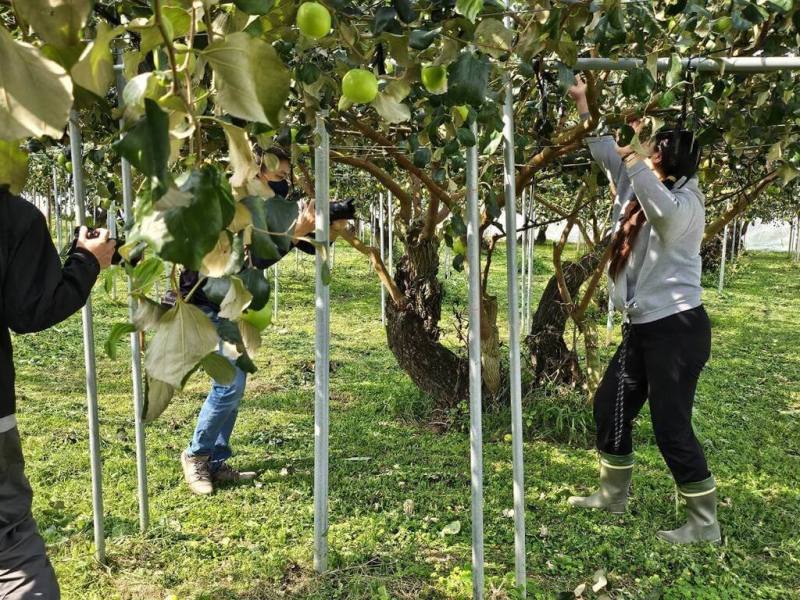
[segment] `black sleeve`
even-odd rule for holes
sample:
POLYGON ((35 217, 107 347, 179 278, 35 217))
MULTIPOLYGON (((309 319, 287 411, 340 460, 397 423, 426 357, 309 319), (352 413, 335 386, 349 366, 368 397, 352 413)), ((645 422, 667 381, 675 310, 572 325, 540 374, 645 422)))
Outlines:
POLYGON ((265 259, 252 255, 252 262, 255 267, 261 269, 266 269, 272 266, 278 262, 291 252, 292 249, 297 249, 307 254, 312 255, 316 254, 316 247, 308 241, 302 240, 293 240, 287 252, 281 254, 279 258, 275 259, 265 259))
POLYGON ((46 225, 44 217, 38 210, 32 209, 35 215, 25 217, 26 224, 18 230, 19 234, 9 254, 3 293, 6 320, 9 327, 17 333, 27 333, 44 330, 68 318, 85 304, 100 272, 100 267, 96 257, 81 247, 70 254, 63 267, 46 225))

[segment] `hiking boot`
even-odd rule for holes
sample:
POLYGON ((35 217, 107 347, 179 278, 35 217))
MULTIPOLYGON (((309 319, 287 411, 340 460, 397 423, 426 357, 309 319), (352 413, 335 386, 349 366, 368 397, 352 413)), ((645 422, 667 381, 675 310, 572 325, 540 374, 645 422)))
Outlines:
POLYGON ((715 480, 713 476, 703 481, 678 486, 678 490, 686 503, 687 524, 675 530, 660 531, 656 534, 659 538, 674 544, 689 544, 703 542, 719 543, 721 539, 721 534, 716 512, 717 500, 715 480))
POLYGON ((207 495, 212 494, 214 490, 212 480, 209 463, 209 457, 200 455, 194 456, 188 455, 186 451, 183 451, 180 458, 186 482, 193 493, 199 495, 207 495))
POLYGON ((223 461, 217 469, 211 472, 211 478, 214 483, 224 483, 251 480, 255 479, 257 477, 257 473, 252 471, 240 472, 232 468, 228 463, 223 461))
POLYGON ((568 499, 569 504, 576 507, 585 508, 602 509, 617 515, 625 512, 628 500, 628 496, 632 475, 634 458, 633 454, 623 456, 611 455, 601 452, 600 459, 600 487, 598 491, 588 496, 573 496, 568 499))

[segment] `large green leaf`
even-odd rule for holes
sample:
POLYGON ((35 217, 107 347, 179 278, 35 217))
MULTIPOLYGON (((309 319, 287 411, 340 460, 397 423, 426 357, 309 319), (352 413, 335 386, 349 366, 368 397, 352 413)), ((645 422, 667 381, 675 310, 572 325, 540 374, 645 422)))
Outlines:
POLYGON ((239 318, 242 312, 251 304, 253 297, 242 281, 239 277, 230 277, 230 285, 227 292, 220 305, 219 316, 226 319, 235 320, 239 318))
POLYGON ((278 248, 270 233, 269 226, 267 222, 265 202, 262 198, 254 196, 249 196, 239 202, 246 207, 250 213, 252 227, 250 249, 253 254, 258 258, 267 260, 272 259, 277 259, 281 256, 278 248))
POLYGON ((223 127, 228 144, 229 160, 229 165, 233 172, 229 182, 233 188, 239 188, 258 175, 259 169, 254 156, 247 134, 244 129, 234 126, 230 124, 224 123, 223 127))
POLYGON ((175 388, 167 383, 154 379, 148 376, 146 379, 145 400, 142 409, 142 418, 147 423, 153 422, 156 418, 162 414, 169 404, 175 392, 175 388))
POLYGON ((9 140, 46 136, 60 139, 68 119, 73 100, 73 84, 66 71, 58 64, 44 57, 40 50, 29 44, 16 41, 0 23, 0 139, 9 140))
POLYGON ((242 271, 239 276, 242 282, 253 297, 248 307, 251 310, 257 311, 264 307, 269 300, 271 287, 269 281, 264 275, 263 270, 255 268, 249 268, 242 271))
POLYGON ((496 58, 500 57, 510 52, 513 43, 514 35, 500 20, 492 18, 487 18, 482 20, 476 29, 474 34, 475 42, 480 50, 496 58))
POLYGON ((96 37, 84 50, 77 63, 72 67, 70 72, 75 83, 100 97, 105 97, 114 79, 113 60, 110 44, 113 39, 125 31, 121 26, 113 29, 101 21, 98 25, 96 37))
POLYGON ((429 31, 421 29, 414 29, 409 35, 409 39, 408 44, 410 48, 421 51, 427 49, 435 40, 439 36, 441 29, 436 29, 429 31))
POLYGON ((41 40, 58 48, 76 46, 81 43, 81 33, 91 10, 94 0, 14 0, 14 7, 18 15, 31 26, 41 40))
POLYGON ((174 307, 165 313, 158 323, 154 336, 146 351, 145 366, 149 376, 177 388, 181 388, 184 379, 204 357, 216 349, 219 341, 216 329, 211 321, 199 308, 185 302, 178 302, 174 307))
POLYGON ((116 361, 117 355, 117 346, 124 336, 137 330, 133 324, 125 322, 126 323, 115 323, 112 327, 111 331, 104 345, 105 352, 109 358, 116 361))
POLYGON ((169 130, 169 118, 166 112, 162 111, 156 102, 150 99, 144 99, 145 113, 127 132, 123 138, 114 142, 113 147, 121 156, 125 158, 138 170, 145 175, 156 178, 166 190, 168 179, 168 161, 170 153, 169 130))
POLYGON ((292 226, 298 215, 298 207, 297 202, 278 197, 274 197, 267 200, 264 205, 267 225, 271 234, 272 240, 280 251, 282 255, 288 252, 291 248, 293 228, 292 226))
POLYGON ((289 94, 290 74, 272 46, 262 40, 242 32, 231 34, 212 43, 203 51, 203 55, 211 65, 214 72, 217 91, 216 100, 223 110, 233 116, 244 119, 268 124, 276 128, 281 125, 279 114, 289 94))
POLYGON ((18 141, 7 141, 0 138, 0 186, 7 185, 12 194, 20 194, 24 187, 28 177, 28 154, 21 149, 18 141))
POLYGON ((225 357, 216 352, 212 352, 202 359, 201 366, 214 381, 222 385, 228 385, 232 383, 236 375, 236 371, 232 363, 225 357))
POLYGON ((482 105, 487 91, 489 74, 491 69, 491 65, 488 56, 479 56, 470 52, 463 52, 456 61, 448 67, 448 80, 449 90, 446 96, 449 102, 456 105, 467 104, 477 107, 482 105))
POLYGON ((163 242, 160 254, 164 260, 184 265, 193 270, 200 270, 204 257, 216 247, 220 232, 227 227, 233 218, 235 210, 235 203, 227 181, 218 169, 210 165, 205 165, 199 170, 193 171, 180 190, 192 194, 192 201, 188 206, 172 208, 163 213, 170 239, 163 242))

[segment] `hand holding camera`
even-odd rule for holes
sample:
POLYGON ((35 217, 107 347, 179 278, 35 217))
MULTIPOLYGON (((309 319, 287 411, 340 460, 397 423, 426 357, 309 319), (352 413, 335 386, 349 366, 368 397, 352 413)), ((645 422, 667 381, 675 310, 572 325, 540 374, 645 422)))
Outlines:
POLYGON ((106 268, 113 264, 118 264, 121 258, 117 250, 118 240, 110 239, 110 232, 106 229, 101 228, 97 229, 90 229, 85 226, 76 229, 73 245, 74 248, 82 248, 93 254, 99 263, 101 270, 106 268))

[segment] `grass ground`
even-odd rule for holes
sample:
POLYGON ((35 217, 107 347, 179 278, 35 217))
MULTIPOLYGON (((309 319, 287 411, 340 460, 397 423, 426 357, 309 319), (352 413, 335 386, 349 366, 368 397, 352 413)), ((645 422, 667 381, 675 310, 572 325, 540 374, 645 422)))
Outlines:
MULTIPOLYGON (((235 434, 235 466, 261 472, 257 482, 219 490, 212 498, 191 497, 183 483, 177 457, 189 438, 208 383, 198 376, 147 434, 152 525, 144 536, 138 532, 128 353, 122 348, 117 363, 100 355, 111 324, 125 319, 125 309, 97 289, 95 301, 108 566, 97 565, 92 558, 91 505, 80 322, 78 316, 47 332, 16 338, 20 428, 35 496, 34 512, 49 547, 66 599, 162 599, 173 593, 180 599, 303 599, 469 598, 470 590, 469 450, 467 437, 460 428, 436 434, 423 421, 429 404, 397 366, 386 344, 379 317, 379 287, 360 256, 339 248, 332 286, 332 334, 330 504, 330 573, 320 578, 312 572, 313 342, 313 262, 288 257, 282 268, 279 319, 266 335, 257 374, 251 379, 235 434)), ((655 530, 677 524, 672 482, 655 445, 649 419, 643 414, 636 436, 638 458, 631 509, 624 517, 570 511, 565 501, 570 492, 587 490, 596 478, 596 458, 586 444, 553 443, 540 435, 535 410, 528 413, 529 429, 525 447, 529 598, 575 597, 571 591, 601 568, 610 582, 604 591, 612 598, 800 598, 800 293, 800 270, 780 255, 755 255, 742 257, 723 296, 708 288, 704 297, 714 325, 714 355, 700 382, 695 423, 719 483, 724 544, 718 547, 671 548, 654 539, 655 530)), ((513 533, 508 412, 487 414, 485 435, 485 522, 487 572, 492 598, 512 598, 513 533)), ((447 284, 446 327, 452 331, 453 307, 465 305, 463 276, 455 272, 447 284)), ((503 254, 494 263, 491 282, 505 306, 503 254)), ((538 265, 538 289, 549 271, 545 262, 538 265)))

